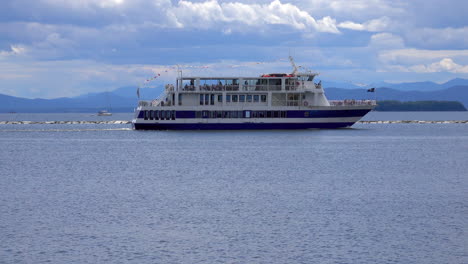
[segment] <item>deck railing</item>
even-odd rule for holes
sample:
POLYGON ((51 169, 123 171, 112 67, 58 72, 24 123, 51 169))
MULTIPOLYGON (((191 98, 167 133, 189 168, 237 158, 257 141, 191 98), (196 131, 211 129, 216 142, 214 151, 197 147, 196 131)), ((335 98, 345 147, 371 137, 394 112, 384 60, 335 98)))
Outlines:
POLYGON ((335 106, 342 106, 359 105, 377 105, 377 104, 376 100, 361 100, 348 99, 344 100, 329 100, 330 105, 335 106))
MULTIPOLYGON (((192 85, 185 85, 180 88, 180 91, 184 92, 201 91, 241 91, 239 90, 246 91, 281 91, 281 85, 244 85, 246 84, 241 85, 237 84, 227 85, 208 85, 203 85, 198 86, 192 85)), ((291 86, 286 87, 287 90, 297 90, 304 87, 300 86, 291 86)))

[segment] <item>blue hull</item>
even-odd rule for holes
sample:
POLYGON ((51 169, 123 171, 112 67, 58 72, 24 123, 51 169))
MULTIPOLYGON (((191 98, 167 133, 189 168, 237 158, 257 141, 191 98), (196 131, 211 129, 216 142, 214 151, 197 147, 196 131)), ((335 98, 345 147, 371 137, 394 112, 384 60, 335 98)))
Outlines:
POLYGON ((145 124, 134 124, 134 129, 139 130, 270 130, 277 129, 275 130, 292 129, 330 129, 343 128, 352 126, 355 122, 345 122, 343 123, 215 123, 195 123, 189 124, 181 123, 161 124, 163 123, 145 124))

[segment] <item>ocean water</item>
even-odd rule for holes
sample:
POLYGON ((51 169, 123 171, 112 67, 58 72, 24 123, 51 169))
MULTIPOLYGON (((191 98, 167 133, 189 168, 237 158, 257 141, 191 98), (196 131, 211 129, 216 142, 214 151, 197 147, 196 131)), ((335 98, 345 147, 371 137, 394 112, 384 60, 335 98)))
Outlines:
MULTIPOLYGON (((283 131, 131 131, 128 125, 0 125, 0 263, 425 263, 468 263, 468 124, 357 124, 352 129, 283 131)), ((83 114, 31 114, 29 120, 83 120, 83 114)), ((431 117, 451 120, 468 119, 444 113, 433 113, 431 117)), ((412 113, 396 113, 385 116, 386 120, 401 120, 412 113)), ((104 117, 110 120, 128 120, 132 115, 128 117, 104 117)), ((378 113, 365 118, 384 120, 378 113)))

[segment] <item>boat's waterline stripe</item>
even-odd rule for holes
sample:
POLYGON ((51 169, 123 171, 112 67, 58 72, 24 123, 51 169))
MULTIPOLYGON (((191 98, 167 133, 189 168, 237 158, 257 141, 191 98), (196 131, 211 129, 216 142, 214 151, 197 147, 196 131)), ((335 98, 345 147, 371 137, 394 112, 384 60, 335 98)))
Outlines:
POLYGON ((341 128, 353 126, 354 122, 347 122, 345 123, 175 123, 143 124, 139 123, 134 125, 136 130, 260 130, 283 129, 300 129, 323 128, 341 128))
MULTIPOLYGON (((0 121, 0 125, 42 125, 46 124, 57 125, 73 125, 77 124, 92 125, 115 125, 119 124, 128 125, 132 123, 132 121, 0 121)), ((444 121, 416 120, 390 120, 392 121, 384 120, 380 120, 376 121, 358 121, 354 123, 363 124, 468 124, 468 120, 448 120, 444 121)), ((153 120, 152 123, 156 123, 153 120)))
POLYGON ((337 123, 342 122, 356 122, 362 117, 337 117, 333 118, 211 118, 183 119, 181 118, 173 120, 151 120, 137 119, 135 123, 150 124, 156 123, 163 124, 181 123, 186 124, 195 124, 199 123, 208 124, 220 124, 233 123, 237 124, 250 123, 322 123, 333 122, 337 123))

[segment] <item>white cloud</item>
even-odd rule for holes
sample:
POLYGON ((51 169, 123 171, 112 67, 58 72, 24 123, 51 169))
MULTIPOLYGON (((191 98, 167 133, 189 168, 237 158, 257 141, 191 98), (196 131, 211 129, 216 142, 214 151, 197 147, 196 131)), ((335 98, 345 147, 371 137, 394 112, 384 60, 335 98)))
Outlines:
POLYGON ((457 58, 464 61, 468 60, 468 50, 432 50, 410 49, 396 49, 394 50, 385 50, 379 53, 378 57, 381 62, 389 64, 400 64, 409 65, 420 64, 424 64, 431 61, 438 60, 446 58, 457 58))
MULTIPOLYGON (((378 16, 397 16, 406 13, 407 4, 406 1, 396 0, 314 0, 304 4, 314 13, 325 13, 336 16, 340 18, 344 17, 363 20, 378 16)), ((295 2, 303 2, 298 0, 295 2)))
POLYGON ((180 27, 189 27, 214 28, 219 27, 219 23, 233 23, 250 26, 256 28, 260 28, 266 25, 287 25, 297 30, 306 31, 313 31, 335 33, 340 33, 336 26, 336 21, 330 17, 324 17, 318 21, 308 13, 289 3, 283 4, 279 0, 275 0, 268 4, 247 4, 236 2, 220 3, 216 0, 212 0, 203 2, 191 2, 182 0, 175 6, 167 11, 167 16, 172 19, 180 27))
POLYGON ((386 30, 390 27, 391 23, 390 19, 387 17, 381 17, 381 18, 370 20, 362 24, 357 23, 350 21, 346 21, 338 24, 338 27, 352 30, 361 31, 377 32, 386 30))
POLYGON ((5 58, 11 56, 20 55, 24 55, 28 52, 28 48, 26 46, 17 44, 18 45, 11 45, 9 51, 6 51, 0 50, 0 60, 2 57, 5 58))
POLYGON ((456 63, 450 58, 445 58, 437 62, 432 63, 428 65, 424 65, 422 64, 409 67, 408 70, 413 72, 426 73, 442 72, 461 73, 468 73, 468 65, 461 65, 456 63))
POLYGON ((402 38, 396 35, 389 33, 379 33, 371 36, 369 47, 377 48, 382 49, 384 48, 389 49, 403 48, 405 46, 402 38))

